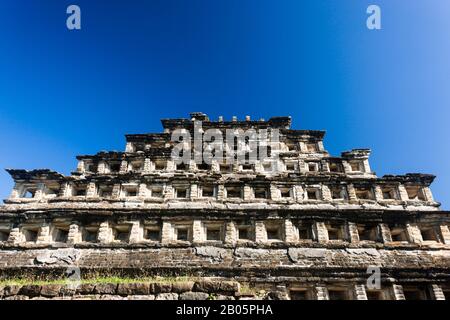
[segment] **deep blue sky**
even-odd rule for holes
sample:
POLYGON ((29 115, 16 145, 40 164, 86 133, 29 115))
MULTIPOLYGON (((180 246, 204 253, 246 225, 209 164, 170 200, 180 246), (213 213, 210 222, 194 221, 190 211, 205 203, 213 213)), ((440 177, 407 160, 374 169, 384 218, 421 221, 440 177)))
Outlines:
MULTIPOLYGON (((267 118, 276 115, 292 115, 295 129, 327 129, 325 146, 334 155, 352 148, 368 147, 372 149, 371 166, 380 175, 413 172, 431 173, 438 176, 432 187, 436 199, 450 209, 450 123, 450 0, 321 0, 202 0, 96 1, 90 0, 54 1, 1 0, 0 8, 0 168, 50 168, 67 174, 76 167, 75 155, 95 153, 100 150, 124 150, 124 133, 160 132, 161 128, 159 118, 184 117, 191 111, 203 111, 211 116, 267 118), (366 27, 366 9, 369 4, 378 4, 382 10, 382 31, 369 31, 366 27), (82 9, 82 31, 66 30, 66 7, 77 3, 82 9)), ((0 198, 6 198, 12 186, 10 177, 2 170, 0 174, 0 198)))

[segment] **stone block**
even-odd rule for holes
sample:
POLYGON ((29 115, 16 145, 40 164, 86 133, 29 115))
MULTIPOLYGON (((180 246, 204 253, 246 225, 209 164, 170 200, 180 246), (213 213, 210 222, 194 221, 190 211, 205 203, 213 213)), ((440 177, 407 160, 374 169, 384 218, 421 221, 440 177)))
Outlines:
POLYGON ((105 284, 96 284, 94 290, 94 294, 104 294, 111 295, 116 294, 117 290, 117 284, 107 283, 103 283, 105 284))
POLYGON ((406 227, 407 232, 409 240, 414 243, 418 243, 419 244, 423 241, 421 233, 419 227, 415 224, 407 224, 406 227))
POLYGON ((81 234, 80 229, 78 224, 71 224, 69 228, 67 243, 71 244, 75 244, 76 243, 81 242, 81 234))
POLYGON ((200 220, 194 220, 193 223, 193 242, 201 242, 206 240, 203 224, 200 220))
POLYGON ((293 242, 298 241, 299 237, 297 228, 292 224, 291 220, 287 219, 285 219, 284 222, 284 234, 285 242, 293 242))
POLYGON ((161 294, 157 294, 155 300, 178 300, 178 294, 176 293, 159 293, 161 294))
POLYGON ((170 293, 172 290, 172 284, 170 283, 154 283, 150 284, 150 293, 157 293, 155 294, 162 293, 170 293))
POLYGON ((187 281, 185 282, 176 282, 172 284, 172 292, 179 293, 187 292, 192 291, 192 290, 194 286, 194 282, 192 281, 187 281))
POLYGON ((21 288, 19 285, 6 285, 5 287, 4 285, 2 292, 2 296, 5 297, 14 296, 18 294, 21 288))
POLYGON ((422 194, 423 192, 426 201, 433 202, 434 200, 431 190, 429 187, 423 187, 422 190, 422 194))
POLYGON ((450 244, 450 231, 448 226, 446 225, 441 225, 440 228, 441 235, 442 241, 446 244, 450 244))
POLYGON ((77 287, 76 292, 76 294, 80 294, 85 295, 91 294, 93 293, 95 288, 95 284, 81 284, 77 287))
POLYGON ((51 242, 50 231, 50 226, 48 225, 44 225, 39 228, 37 243, 47 243, 51 242))
POLYGON ((204 292, 208 293, 219 292, 221 283, 220 281, 210 280, 201 280, 194 283, 194 291, 199 292, 204 292))
POLYGON ((331 192, 328 186, 326 185, 322 185, 321 190, 322 196, 324 201, 332 201, 332 197, 331 192))
POLYGON ((174 237, 174 232, 172 224, 169 222, 163 222, 162 225, 161 238, 161 242, 164 243, 168 243, 172 241, 174 237))
POLYGON ((326 287, 324 286, 316 286, 315 288, 315 292, 317 300, 329 300, 328 291, 326 287))
POLYGON ((256 221, 255 226, 255 242, 266 242, 267 240, 267 235, 265 225, 263 221, 256 221))
POLYGON ((392 240, 392 238, 389 226, 387 224, 381 223, 383 224, 379 224, 379 231, 382 239, 384 243, 391 242, 392 240))
POLYGON ((179 295, 179 299, 182 300, 207 300, 209 296, 209 294, 208 293, 200 292, 184 292, 179 295))
POLYGON ((118 285, 117 290, 117 294, 120 295, 148 295, 150 291, 150 284, 148 283, 123 283, 118 285))
POLYGON ((215 260, 223 260, 223 259, 227 254, 227 250, 223 249, 224 248, 219 248, 212 246, 203 246, 201 247, 196 247, 195 249, 195 253, 200 256, 209 257, 215 260))
POLYGON ((317 222, 313 224, 313 231, 315 235, 315 239, 319 242, 326 242, 329 240, 328 233, 327 229, 324 222, 317 222))
POLYGON ((225 243, 233 244, 236 243, 238 236, 238 231, 234 222, 228 222, 226 223, 225 232, 225 243))
POLYGON ((131 228, 129 238, 129 242, 132 243, 136 243, 142 240, 143 238, 143 229, 141 226, 139 221, 133 221, 131 224, 131 228))
POLYGON ((352 222, 348 222, 347 225, 348 234, 350 242, 355 243, 359 242, 360 238, 359 237, 358 229, 356 224, 352 222))
POLYGON ((98 234, 98 241, 101 243, 107 243, 111 241, 112 239, 112 230, 110 227, 109 222, 102 222, 99 227, 98 234))
POLYGON ((54 297, 59 295, 62 287, 62 285, 52 284, 48 284, 50 285, 44 285, 41 290, 40 295, 46 297, 54 297))
POLYGON ((25 285, 24 287, 23 285, 19 292, 20 295, 24 295, 29 297, 33 297, 38 296, 40 295, 41 287, 42 286, 36 285, 25 285))
POLYGON ((76 294, 76 287, 72 285, 62 285, 60 291, 59 295, 62 296, 72 296, 76 294))
POLYGON ((353 184, 348 184, 347 187, 347 191, 348 197, 350 201, 354 201, 358 200, 356 194, 355 188, 353 184))

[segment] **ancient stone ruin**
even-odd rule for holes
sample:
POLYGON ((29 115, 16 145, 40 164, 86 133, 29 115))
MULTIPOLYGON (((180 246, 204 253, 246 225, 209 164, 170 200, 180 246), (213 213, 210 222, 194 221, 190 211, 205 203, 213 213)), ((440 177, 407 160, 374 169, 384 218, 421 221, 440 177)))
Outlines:
MULTIPOLYGON (((291 129, 291 117, 277 117, 266 120, 237 119, 212 121, 204 113, 192 113, 190 119, 162 119, 163 133, 127 134, 125 152, 100 152, 94 155, 79 155, 77 169, 68 176, 47 169, 27 170, 7 169, 15 183, 10 196, 0 208, 0 275, 3 280, 25 277, 61 279, 69 270, 79 270, 80 277, 117 275, 130 278, 159 278, 162 282, 139 281, 135 284, 83 284, 70 288, 66 285, 0 285, 0 298, 102 297, 164 299, 205 299, 213 297, 232 299, 356 299, 361 300, 450 299, 450 216, 433 198, 430 185, 435 177, 427 174, 388 175, 378 178, 369 165, 370 149, 359 149, 343 152, 340 157, 332 156, 323 148, 324 131, 291 129), (175 129, 193 133, 196 121, 202 121, 202 129, 279 131, 279 142, 270 141, 266 149, 270 157, 258 158, 256 162, 230 163, 214 160, 210 163, 177 163, 171 155, 176 142, 171 139, 175 129), (186 282, 163 282, 177 277, 187 277, 186 282)), ((234 146, 226 145, 226 150, 244 150, 250 139, 242 139, 234 146)))

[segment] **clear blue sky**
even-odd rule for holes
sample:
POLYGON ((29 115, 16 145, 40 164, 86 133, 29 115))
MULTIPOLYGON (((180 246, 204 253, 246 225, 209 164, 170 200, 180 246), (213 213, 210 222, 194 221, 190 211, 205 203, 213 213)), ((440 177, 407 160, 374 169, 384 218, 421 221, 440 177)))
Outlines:
MULTIPOLYGON (((309 0, 199 0, 99 1, 87 0, 57 1, 1 0, 0 6, 0 168, 50 168, 67 174, 76 167, 75 155, 95 153, 100 150, 124 150, 124 133, 160 132, 160 117, 186 117, 190 111, 203 111, 211 116, 268 118, 275 115, 292 115, 295 129, 327 129, 325 146, 334 156, 347 149, 367 147, 372 149, 371 165, 378 175, 423 172, 438 175, 431 189, 444 208, 450 208, 450 110, 450 0, 309 0), (369 4, 378 4, 382 10, 382 31, 369 31, 366 27, 366 9, 369 4), (66 30, 66 7, 77 3, 82 9, 82 31, 66 30)), ((0 198, 6 198, 12 186, 10 177, 2 170, 0 174, 0 198)))

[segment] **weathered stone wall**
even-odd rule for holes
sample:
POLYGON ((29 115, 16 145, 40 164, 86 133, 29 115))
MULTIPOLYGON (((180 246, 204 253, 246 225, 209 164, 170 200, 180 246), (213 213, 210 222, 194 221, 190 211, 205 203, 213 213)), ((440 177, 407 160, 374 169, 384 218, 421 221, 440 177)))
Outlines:
MULTIPOLYGON (((372 300, 375 296, 366 287, 364 283, 352 281, 343 284, 338 282, 317 281, 306 283, 280 281, 276 283, 266 283, 263 290, 261 282, 250 287, 245 283, 246 289, 244 290, 238 281, 231 281, 224 278, 207 278, 200 280, 192 280, 169 282, 156 282, 148 281, 117 283, 104 282, 100 283, 91 282, 77 283, 68 281, 64 284, 22 285, 0 285, 0 300, 128 300, 299 300, 327 300, 336 299, 336 290, 339 294, 338 298, 344 300, 372 300)), ((383 295, 383 300, 400 300, 411 299, 411 295, 405 294, 411 286, 407 283, 403 285, 385 281, 382 288, 376 292, 383 295)), ((437 284, 428 284, 420 288, 419 294, 434 300, 448 300, 448 286, 437 284)))
MULTIPOLYGON (((69 268, 79 268, 83 276, 114 275, 136 277, 193 275, 225 278, 214 284, 184 284, 183 290, 151 283, 85 285, 69 292, 65 286, 32 286, 0 288, 0 296, 14 299, 67 297, 71 298, 120 299, 136 298, 157 299, 205 299, 211 296, 244 299, 244 294, 223 290, 224 280, 236 280, 264 290, 266 299, 373 299, 409 299, 414 296, 433 299, 444 299, 449 287, 450 269, 450 213, 440 210, 440 203, 434 200, 430 187, 435 177, 428 174, 387 175, 378 178, 369 165, 370 149, 353 149, 333 158, 325 149, 323 143, 324 131, 290 129, 291 117, 276 117, 268 120, 222 121, 211 121, 204 113, 192 113, 189 119, 163 119, 164 133, 128 135, 125 152, 112 151, 79 156, 76 171, 67 176, 47 169, 23 170, 8 169, 15 183, 10 196, 0 208, 0 277, 4 279, 17 277, 58 278, 69 268), (203 121, 204 129, 212 128, 221 130, 280 129, 280 141, 269 145, 275 158, 258 157, 255 163, 226 163, 215 159, 211 164, 197 163, 192 159, 180 167, 171 156, 175 142, 170 137, 173 130, 183 128, 192 133, 197 120, 203 121), (380 267, 383 290, 372 292, 366 285, 368 267, 380 267)), ((236 152, 234 146, 225 141, 225 150, 236 152)), ((244 140, 235 147, 249 147, 244 140)))
MULTIPOLYGON (((89 248, 43 249, 22 250, 18 249, 4 250, 0 251, 0 274, 19 269, 26 273, 27 267, 31 270, 65 268, 72 266, 88 269, 130 270, 131 274, 135 270, 143 271, 170 270, 176 273, 201 272, 205 273, 222 271, 231 274, 249 276, 255 273, 268 276, 272 274, 276 276, 283 273, 290 274, 297 272, 315 272, 330 269, 330 272, 341 269, 356 273, 363 272, 370 266, 376 266, 393 271, 407 270, 418 273, 427 271, 447 269, 450 263, 450 251, 444 250, 378 250, 371 248, 328 248, 282 247, 278 248, 258 247, 229 247, 197 246, 147 248, 143 246, 137 246, 133 249, 124 246, 108 247, 101 248, 93 246, 89 248)), ((443 277, 448 279, 450 275, 443 273, 443 277)))
POLYGON ((9 300, 26 300, 30 299, 35 300, 57 299, 82 300, 233 300, 241 298, 240 285, 238 282, 223 280, 201 280, 203 281, 167 282, 147 282, 125 283, 91 283, 77 284, 73 283, 63 284, 27 285, 8 285, 0 286, 0 299, 9 300))

